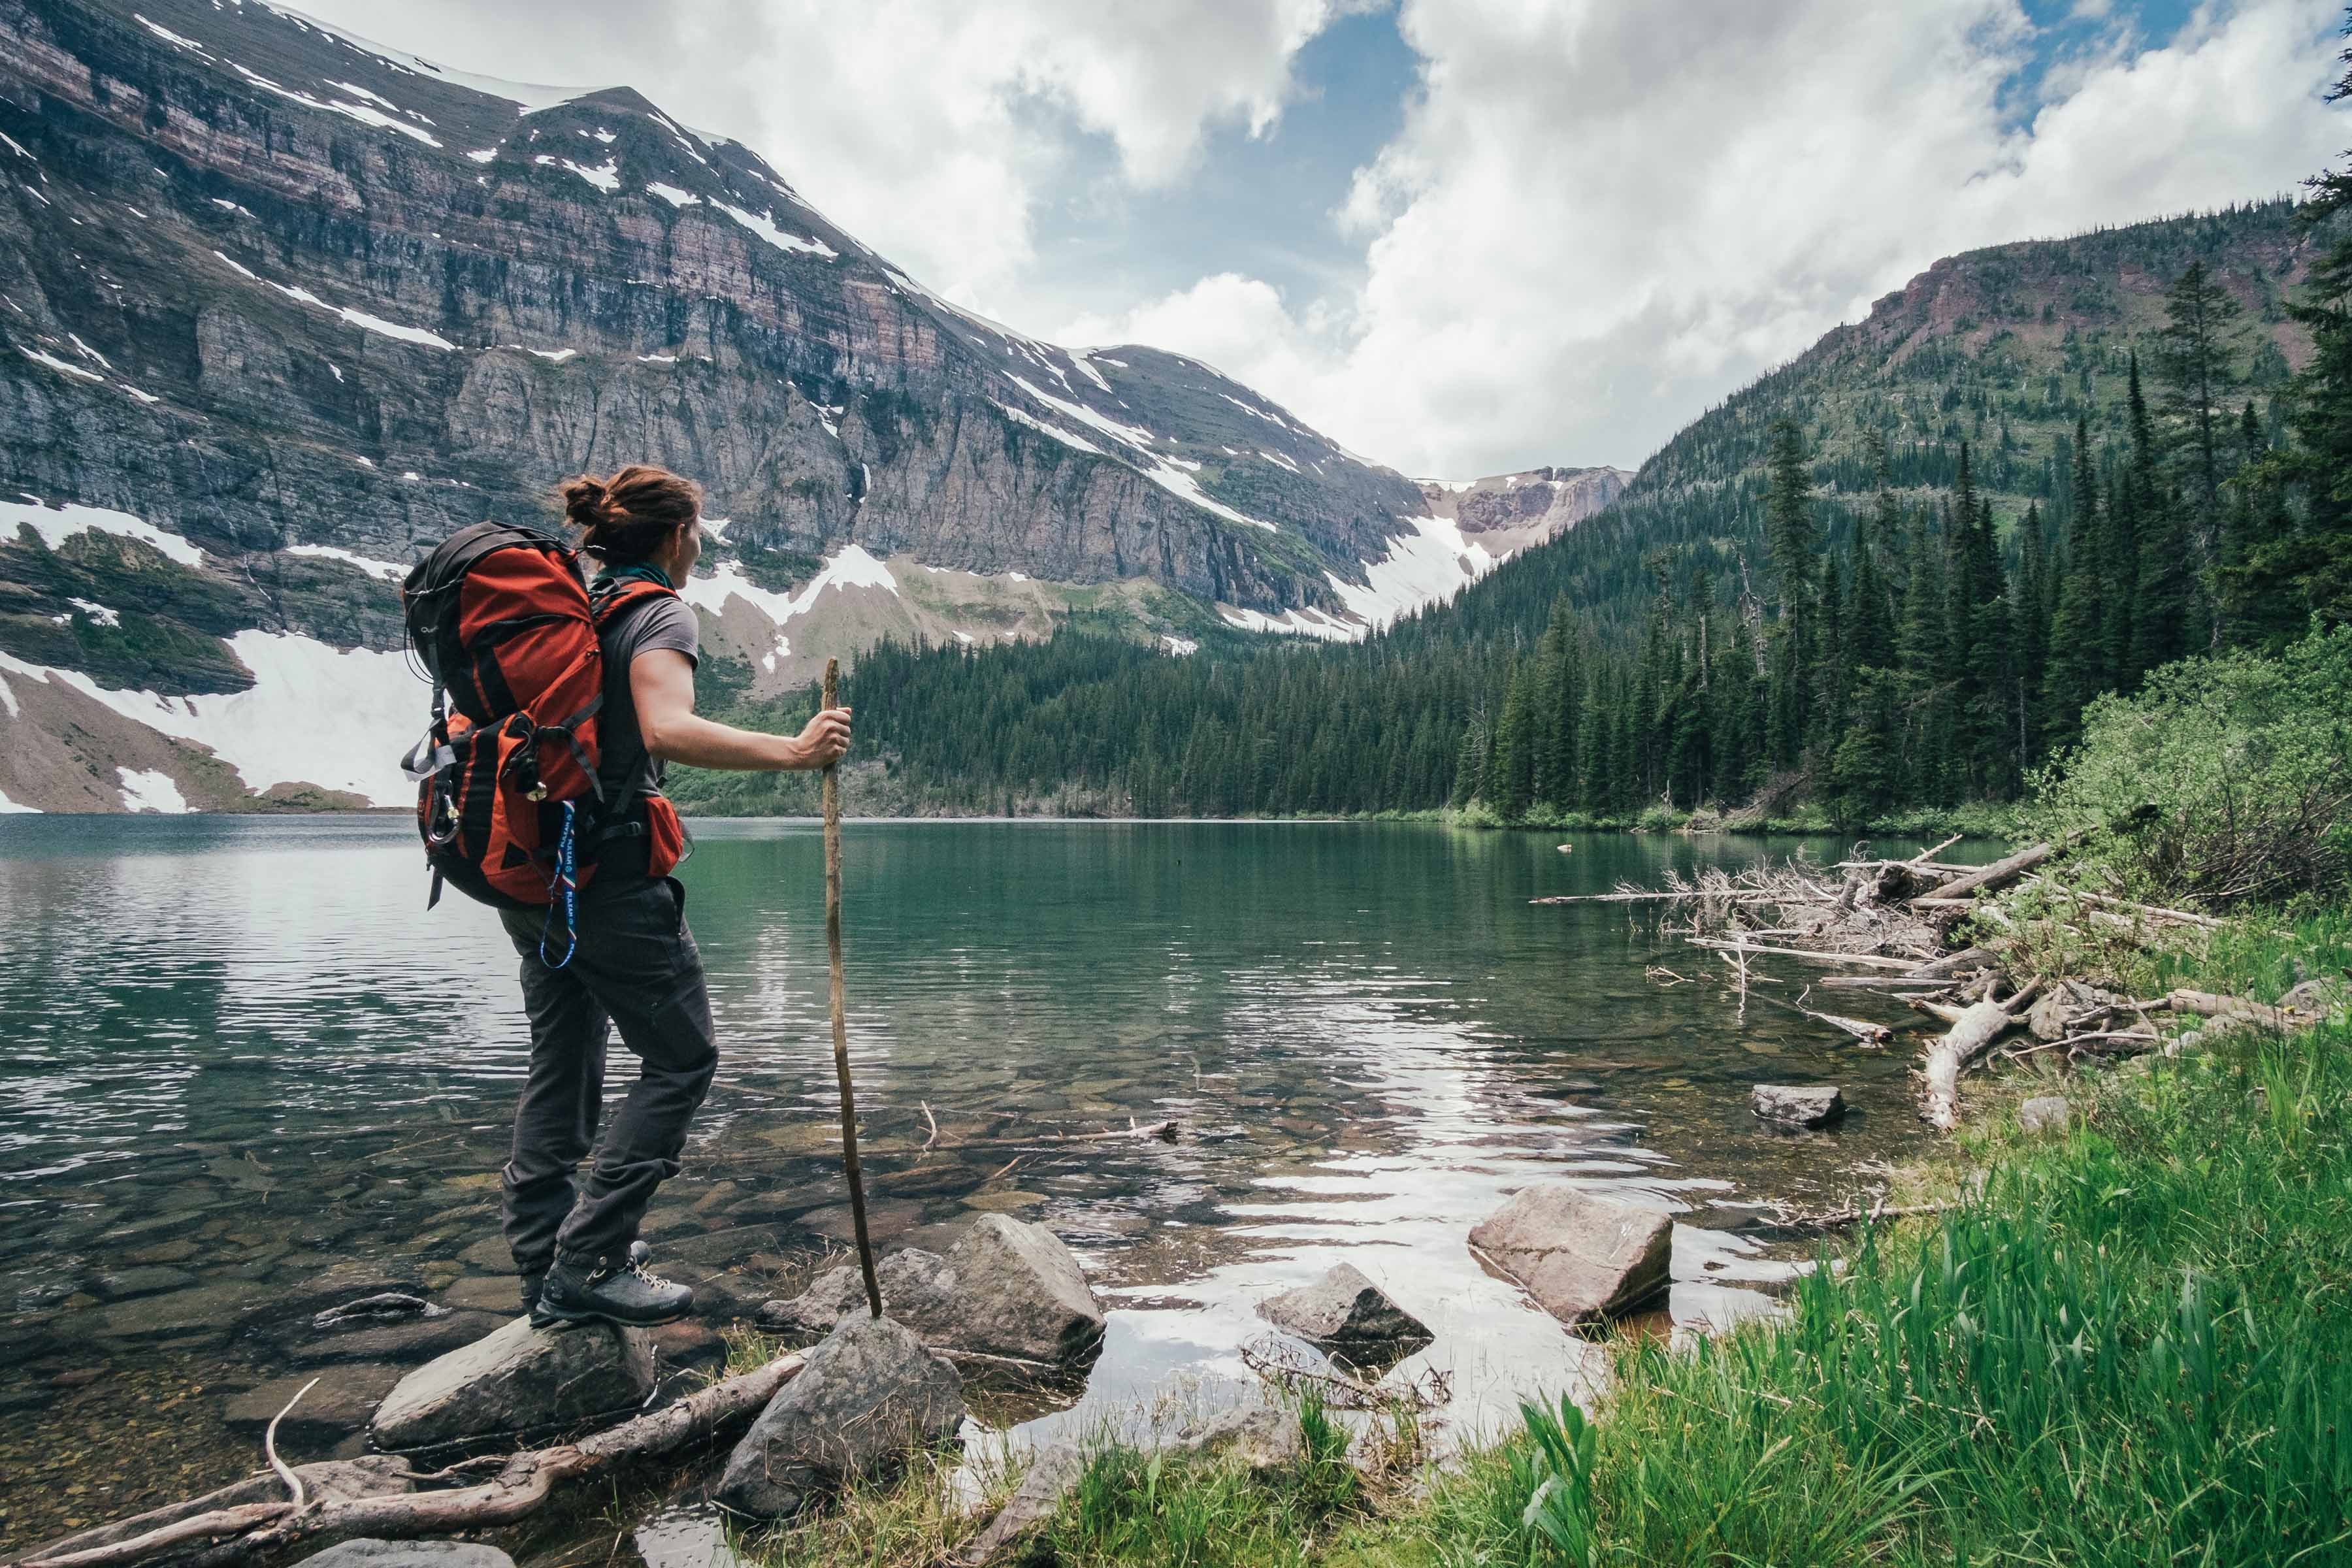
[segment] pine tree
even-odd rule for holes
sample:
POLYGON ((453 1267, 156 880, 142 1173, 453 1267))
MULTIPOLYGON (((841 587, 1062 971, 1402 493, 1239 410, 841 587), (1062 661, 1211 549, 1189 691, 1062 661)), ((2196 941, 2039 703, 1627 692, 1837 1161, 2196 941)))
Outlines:
POLYGON ((2241 381, 2234 365, 2239 337, 2239 304, 2200 259, 2191 262, 2171 286, 2167 298, 2167 323, 2157 334, 2157 369, 2167 390, 2162 413, 2182 424, 2181 448, 2200 552, 2209 557, 2219 535, 2228 424, 2225 404, 2241 381))
POLYGON ((2051 633, 2044 688, 2044 704, 2052 745, 2072 742, 2081 710, 2113 681, 2113 668, 2106 660, 2105 635, 2105 602, 2115 589, 2107 575, 2108 551, 2085 416, 2078 416, 2074 444, 2069 530, 2058 572, 2060 579, 2051 633))
POLYGON ((1868 539, 1857 539, 1845 636, 1848 668, 1856 672, 1895 668, 1895 635, 1886 593, 1877 563, 1879 552, 1868 539))
POLYGON ((1780 617, 1773 629, 1774 645, 1770 666, 1770 742, 1772 764, 1784 768, 1796 767, 1806 734, 1812 672, 1813 588, 1811 574, 1818 540, 1801 436, 1793 423, 1783 419, 1774 428, 1769 462, 1765 531, 1768 557, 1779 591, 1780 617))
POLYGON ((1512 672, 1488 759, 1488 781, 1484 798, 1507 821, 1523 819, 1532 800, 1534 764, 1535 665, 1523 659, 1512 672))
MULTIPOLYGON (((2279 480, 2298 491, 2303 502, 2303 522, 2256 556, 2252 568, 2267 580, 2291 585, 2299 612, 2333 623, 2352 617, 2352 228, 2339 231, 2311 266, 2303 297, 2288 311, 2310 334, 2313 353, 2291 384, 2288 421, 2294 443, 2271 464, 2279 480)), ((2315 195, 2298 216, 2311 232, 2352 205, 2352 166, 2326 171, 2310 183, 2315 195)), ((2352 58, 2344 58, 2347 70, 2327 95, 2331 102, 2352 99, 2352 58)))
POLYGON ((2195 605, 2195 552, 2186 509, 2176 492, 2150 498, 2142 514, 2131 649, 2127 667, 2135 679, 2191 652, 2197 610, 2195 605))
POLYGON ((2240 421, 2241 464, 2230 483, 2221 554, 2215 577, 2225 640, 2237 646, 2274 653, 2306 629, 2305 598, 2291 570, 2295 555, 2294 525, 2280 475, 2284 464, 2273 458, 2267 432, 2249 400, 2240 421))
POLYGON ((2042 676, 2047 667, 2052 629, 2050 620, 2050 569, 2045 531, 2038 505, 2031 505, 2020 525, 2020 569, 2011 606, 2010 647, 2012 657, 2011 676, 2008 687, 2015 726, 2014 743, 2017 768, 2021 771, 2037 764, 2042 754, 2046 724, 2042 676))

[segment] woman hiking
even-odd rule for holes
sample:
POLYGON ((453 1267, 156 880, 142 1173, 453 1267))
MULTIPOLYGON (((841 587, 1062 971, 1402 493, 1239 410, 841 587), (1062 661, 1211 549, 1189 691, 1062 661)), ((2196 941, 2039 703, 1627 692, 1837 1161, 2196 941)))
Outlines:
POLYGON ((748 731, 694 714, 698 623, 677 594, 700 554, 700 487, 660 468, 637 465, 603 478, 581 474, 558 488, 583 552, 602 563, 591 601, 639 579, 670 592, 644 592, 604 622, 599 783, 611 823, 572 921, 576 939, 567 956, 552 964, 545 955, 546 920, 539 910, 506 910, 500 917, 517 950, 532 1042, 527 1079, 517 1108, 510 1158, 502 1170, 502 1227, 520 1276, 524 1305, 535 1324, 597 1319, 637 1326, 668 1322, 692 1311, 692 1289, 648 1274, 637 1228, 659 1183, 677 1173, 689 1125, 710 1084, 718 1058, 701 959, 684 919, 685 888, 672 876, 651 876, 646 797, 660 785, 667 762, 739 772, 820 768, 842 756, 851 741, 850 710, 820 711, 796 738, 748 731), (608 1037, 615 1026, 641 1070, 597 1141, 608 1037), (584 1182, 573 1173, 593 1145, 584 1182))

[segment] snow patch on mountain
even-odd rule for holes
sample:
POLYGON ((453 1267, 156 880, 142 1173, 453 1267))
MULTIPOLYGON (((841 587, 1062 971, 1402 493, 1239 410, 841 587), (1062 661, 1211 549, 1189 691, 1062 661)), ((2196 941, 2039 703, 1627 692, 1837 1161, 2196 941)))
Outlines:
POLYGON ((1404 614, 1449 597, 1500 563, 1499 558, 1465 539, 1457 526, 1448 520, 1427 516, 1400 518, 1413 532, 1392 538, 1389 552, 1378 562, 1364 563, 1368 585, 1357 585, 1327 572, 1328 581, 1353 615, 1372 628, 1385 627, 1404 614))
POLYGON ((160 770, 135 770, 118 767, 117 774, 124 809, 129 812, 171 815, 188 814, 192 809, 175 783, 169 774, 160 770))
POLYGON ((67 685, 118 713, 163 734, 206 745, 257 793, 281 783, 301 783, 358 795, 375 806, 406 805, 415 795, 399 764, 399 737, 421 729, 426 715, 426 690, 398 651, 343 650, 299 635, 246 630, 227 638, 230 648, 257 681, 248 690, 223 695, 173 696, 102 687, 85 673, 34 665, 0 653, 0 671, 67 685))
POLYGON ((826 260, 837 259, 839 253, 821 240, 801 237, 778 228, 772 214, 757 214, 725 202, 714 202, 715 205, 741 226, 776 247, 788 253, 809 254, 826 260))
POLYGON ((334 560, 355 567, 371 576, 386 581, 396 582, 404 580, 410 568, 399 564, 368 558, 340 547, 304 543, 289 546, 285 552, 290 555, 334 560))
POLYGON ((184 539, 163 531, 131 514, 111 510, 72 504, 52 509, 32 496, 17 500, 0 500, 0 527, 12 535, 21 527, 30 526, 52 552, 72 536, 86 531, 102 531, 139 540, 176 562, 191 567, 200 567, 205 559, 203 552, 184 539))

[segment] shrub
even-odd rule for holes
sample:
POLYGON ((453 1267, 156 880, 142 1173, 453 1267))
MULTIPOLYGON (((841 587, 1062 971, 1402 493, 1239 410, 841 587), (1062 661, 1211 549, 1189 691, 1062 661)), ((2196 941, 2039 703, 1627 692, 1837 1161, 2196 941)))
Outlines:
POLYGON ((2085 711, 2084 742, 2052 769, 2038 776, 2024 820, 2038 837, 2054 837, 2093 826, 2101 829, 2076 857, 2077 864, 2133 896, 2167 903, 2199 901, 2210 907, 2341 900, 2352 885, 2352 626, 2313 634, 2273 658, 2241 652, 2183 661, 2157 672, 2136 697, 2102 697, 2085 711))

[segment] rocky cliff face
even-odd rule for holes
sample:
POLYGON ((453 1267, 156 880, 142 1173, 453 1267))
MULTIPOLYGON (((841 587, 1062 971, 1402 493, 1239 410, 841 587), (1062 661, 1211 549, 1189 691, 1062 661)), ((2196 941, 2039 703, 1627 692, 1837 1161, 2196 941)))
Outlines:
POLYGON ((1583 468, 1548 467, 1469 481, 1420 480, 1418 485, 1433 515, 1453 521, 1466 542, 1499 559, 1547 542, 1612 503, 1633 477, 1630 471, 1605 467, 1583 468))
MULTIPOLYGON (((1357 636, 1453 555, 1457 584, 1475 563, 1409 480, 1360 460, 1208 366, 1144 347, 1069 352, 957 310, 829 222, 751 151, 697 134, 627 88, 577 94, 488 81, 356 40, 255 0, 0 0, 0 687, 52 686, 37 706, 91 704, 151 731, 150 700, 292 712, 256 664, 256 637, 319 678, 330 656, 397 647, 395 577, 432 541, 483 517, 548 522, 547 487, 563 473, 648 459, 699 478, 719 544, 696 593, 719 646, 773 687, 884 632, 974 641, 1040 632, 1074 609, 1115 606, 1130 624, 1187 642, 1223 625, 1357 636)), ((122 747, 78 742, 11 696, 0 795, 24 805, 105 808, 131 800, 122 747)), ((293 783, 396 799, 383 772, 230 755, 209 719, 151 767, 211 804, 293 783)))

